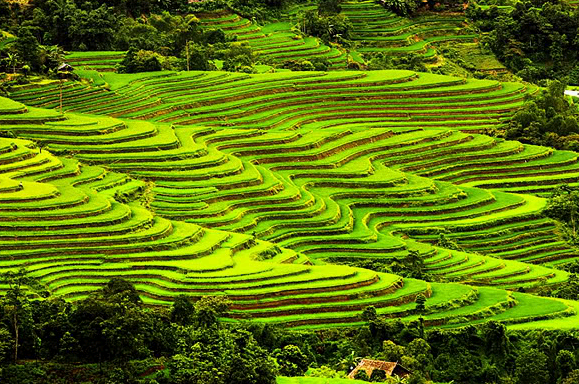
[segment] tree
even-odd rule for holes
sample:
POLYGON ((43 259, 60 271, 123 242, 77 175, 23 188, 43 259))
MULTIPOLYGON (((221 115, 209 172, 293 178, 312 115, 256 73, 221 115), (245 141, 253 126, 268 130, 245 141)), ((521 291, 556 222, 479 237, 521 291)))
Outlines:
POLYGON ((340 13, 342 9, 341 6, 341 0, 320 0, 318 4, 318 10, 319 14, 324 15, 335 15, 340 13))
POLYGON ((16 272, 10 271, 3 274, 0 279, 3 283, 8 284, 9 287, 4 298, 4 303, 5 311, 9 316, 14 338, 13 353, 14 362, 18 361, 18 351, 20 340, 20 330, 24 319, 31 323, 31 318, 30 303, 27 294, 26 288, 34 292, 40 293, 43 297, 47 297, 48 293, 38 281, 29 275, 25 269, 21 269, 16 272))
POLYGON ((546 355, 538 349, 532 348, 522 350, 516 359, 515 364, 516 368, 515 373, 519 383, 523 384, 545 384, 549 383, 549 372, 547 363, 548 359, 546 355))
POLYGON ((577 232, 577 216, 579 209, 579 191, 566 185, 564 185, 555 189, 549 200, 547 208, 545 210, 545 214, 550 217, 558 220, 570 226, 572 233, 572 238, 575 239, 577 232))
POLYGON ((426 309, 425 302, 426 304, 427 299, 425 295, 421 293, 417 295, 415 300, 416 306, 416 312, 420 314, 424 313, 424 312, 426 309))
POLYGON ((454 250, 462 251, 463 249, 454 241, 448 238, 447 238, 445 234, 441 233, 439 237, 438 241, 436 245, 443 248, 454 250))
POLYGON ((11 337, 10 331, 4 328, 0 328, 0 362, 7 360, 11 350, 14 348, 12 344, 13 344, 12 335, 11 337))
POLYGON ((366 381, 370 381, 370 378, 365 370, 360 370, 355 374, 354 378, 355 380, 366 381))
POLYGON ((20 27, 17 34, 18 37, 15 43, 15 49, 19 58, 23 64, 28 65, 35 71, 40 70, 40 46, 37 40, 34 36, 30 27, 20 27))
POLYGON ((579 370, 573 370, 562 382, 562 384, 574 384, 579 383, 579 370))
POLYGON ((507 357, 507 355, 510 349, 510 343, 507 334, 507 330, 505 325, 496 321, 488 321, 482 328, 482 336, 485 348, 485 349, 489 351, 493 361, 501 360, 507 357))
POLYGON ((383 342, 381 354, 379 356, 382 360, 394 362, 401 361, 402 357, 406 354, 406 348, 403 346, 397 345, 391 340, 387 340, 383 342))
POLYGON ((8 53, 7 56, 7 62, 9 67, 12 67, 13 71, 13 74, 16 74, 16 66, 18 62, 18 54, 16 53, 8 53))
POLYGON ((382 382, 386 381, 387 376, 385 371, 380 369, 374 369, 370 377, 370 381, 375 382, 382 382))
POLYGON ((171 310, 171 321, 178 324, 183 325, 190 325, 194 323, 195 317, 195 307, 194 303, 190 299, 190 298, 184 295, 179 295, 174 301, 171 310))
POLYGON ((274 384, 277 372, 274 360, 259 346, 251 333, 244 330, 212 327, 202 329, 192 326, 181 328, 180 332, 182 347, 180 353, 173 356, 167 365, 171 378, 171 383, 182 384, 243 384, 247 383, 264 384, 274 384))
POLYGON ((424 374, 422 375, 427 375, 430 369, 430 366, 433 362, 433 356, 431 352, 431 347, 427 341, 421 338, 417 338, 410 342, 406 348, 406 356, 411 357, 414 363, 404 367, 410 368, 413 372, 424 374))
POLYGON ((279 350, 273 352, 278 362, 280 369, 280 374, 284 376, 301 376, 307 371, 308 367, 308 361, 306 356, 302 352, 299 347, 292 345, 288 345, 279 350))
POLYGON ((420 254, 417 250, 409 250, 406 256, 399 258, 395 258, 393 263, 390 266, 393 273, 401 274, 405 277, 408 277, 420 279, 424 279, 426 274, 424 271, 425 267, 424 260, 420 254))
POLYGON ((101 292, 102 296, 107 299, 112 301, 119 302, 128 302, 135 305, 142 304, 142 301, 138 293, 133 284, 128 281, 124 279, 115 277, 108 282, 103 288, 101 292))
POLYGON ((368 322, 376 319, 377 317, 377 312, 375 307, 373 306, 367 306, 363 311, 360 317, 364 321, 368 322))
POLYGON ((228 309, 231 303, 225 296, 205 296, 194 303, 195 315, 195 324, 199 327, 204 327, 206 328, 219 326, 219 318, 224 316, 228 309))
POLYGON ((129 49, 125 56, 119 65, 118 70, 121 73, 134 73, 141 72, 158 71, 162 70, 161 59, 162 56, 152 51, 129 49))
POLYGON ((397 14, 403 16, 410 16, 418 9, 419 2, 412 0, 381 0, 382 5, 397 14))
POLYGON ((550 295, 553 297, 561 298, 569 300, 579 300, 579 277, 576 273, 572 273, 567 281, 558 285, 556 289, 552 291, 550 295))
POLYGON ((558 353, 555 361, 557 369, 557 373, 560 379, 568 377, 571 372, 577 367, 575 356, 571 351, 565 350, 560 350, 558 353))

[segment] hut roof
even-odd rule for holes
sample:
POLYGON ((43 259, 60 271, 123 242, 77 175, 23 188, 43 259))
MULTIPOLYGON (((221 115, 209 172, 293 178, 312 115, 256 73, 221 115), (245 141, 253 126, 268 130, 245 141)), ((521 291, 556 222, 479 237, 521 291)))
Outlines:
POLYGON ((407 374, 411 372, 401 366, 396 362, 389 362, 378 360, 362 359, 355 369, 347 376, 351 379, 353 379, 359 370, 364 370, 367 374, 369 378, 374 370, 382 370, 386 372, 386 376, 392 376, 397 367, 403 372, 407 374))

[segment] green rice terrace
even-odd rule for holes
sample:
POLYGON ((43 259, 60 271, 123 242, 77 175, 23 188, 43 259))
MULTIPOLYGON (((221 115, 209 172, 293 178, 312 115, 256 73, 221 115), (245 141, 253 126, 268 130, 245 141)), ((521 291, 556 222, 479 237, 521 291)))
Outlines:
MULTIPOLYGON (((575 328, 579 303, 521 293, 568 280, 568 273, 553 267, 579 258, 579 252, 564 241, 557 223, 543 215, 549 193, 559 184, 579 185, 578 154, 484 136, 485 129, 500 125, 522 106, 525 96, 538 91, 534 86, 490 80, 476 80, 399 70, 366 72, 346 71, 249 74, 218 72, 160 72, 121 75, 107 72, 79 72, 92 83, 47 80, 16 87, 0 103, 0 237, 1 269, 5 271, 25 267, 55 294, 73 300, 84 297, 114 277, 130 279, 148 304, 169 304, 176 295, 226 295, 233 302, 228 321, 250 320, 281 324, 298 329, 359 324, 364 307, 373 306, 386 318, 416 319, 415 300, 420 293, 427 296, 425 326, 456 327, 495 319, 515 328, 575 328), (347 260, 395 260, 413 254, 423 259, 427 272, 446 282, 429 282, 342 265, 347 260), (436 246, 441 234, 460 245, 461 252, 436 246)), ((247 25, 233 16, 231 25, 247 25)))
MULTIPOLYGON (((416 54, 426 61, 436 63, 439 58, 435 45, 446 42, 471 43, 477 40, 478 35, 469 30, 464 15, 439 16, 424 16, 411 19, 399 16, 373 1, 365 0, 342 3, 342 13, 349 19, 353 26, 353 40, 357 46, 345 48, 335 44, 326 44, 320 38, 304 35, 299 31, 302 25, 301 12, 316 8, 312 5, 303 5, 292 7, 284 17, 284 21, 264 23, 260 25, 229 10, 220 10, 195 14, 202 29, 208 31, 221 29, 228 38, 249 46, 259 59, 268 63, 277 64, 287 60, 328 60, 330 70, 345 70, 350 61, 365 65, 364 54, 379 53, 397 56, 416 54)), ((67 62, 75 67, 113 73, 124 56, 125 51, 75 51, 66 56, 67 62)))

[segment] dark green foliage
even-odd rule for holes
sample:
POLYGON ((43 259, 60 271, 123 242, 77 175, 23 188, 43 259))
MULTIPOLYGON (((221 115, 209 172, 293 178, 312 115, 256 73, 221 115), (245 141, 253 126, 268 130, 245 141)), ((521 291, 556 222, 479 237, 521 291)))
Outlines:
POLYGON ((321 15, 336 15, 340 13, 342 9, 341 6, 341 0, 319 0, 318 3, 318 13, 321 15))
POLYGON ((19 38, 0 63, 1 67, 16 69, 28 65, 32 72, 47 72, 56 68, 61 60, 55 60, 50 48, 44 48, 39 44, 62 47, 67 50, 91 51, 96 50, 116 50, 129 51, 119 70, 126 73, 166 70, 214 70, 213 60, 218 59, 223 60, 225 70, 252 72, 255 58, 250 48, 228 41, 224 32, 220 29, 204 30, 199 27, 199 21, 193 14, 174 15, 166 11, 186 7, 187 1, 136 2, 132 1, 113 1, 108 3, 67 0, 39 0, 26 9, 25 14, 9 13, 6 17, 22 27, 12 30, 19 38), (27 22, 12 19, 21 18, 27 22))
POLYGON ((463 249, 454 241, 445 236, 442 232, 439 236, 438 242, 435 244, 439 247, 440 247, 448 249, 462 251, 463 249))
MULTIPOLYGON (((226 5, 216 9, 224 9, 228 8, 241 15, 247 18, 261 21, 279 18, 282 14, 281 12, 285 5, 290 3, 291 0, 227 0, 220 3, 226 5)), ((205 1, 206 3, 212 3, 209 1, 205 1)), ((208 4, 208 7, 213 7, 209 4, 208 4)), ((216 1, 218 4, 220 1, 216 1)))
POLYGON ((171 310, 171 321, 177 324, 182 325, 192 325, 195 320, 195 308, 194 304, 189 297, 184 295, 180 295, 175 298, 171 310))
POLYGON ((216 57, 223 60, 223 70, 231 72, 242 72, 251 73, 255 61, 255 57, 250 47, 246 44, 232 43, 227 49, 221 50, 216 52, 216 57))
POLYGON ((370 377, 369 379, 367 372, 363 370, 360 370, 355 374, 354 378, 355 380, 370 381, 370 377))
POLYGON ((546 215, 563 223, 569 228, 569 240, 574 243, 577 241, 577 225, 579 206, 579 190, 565 185, 563 185, 555 189, 549 199, 547 207, 544 212, 546 215))
POLYGON ((188 51, 181 55, 187 57, 188 54, 188 64, 190 70, 212 70, 215 68, 210 61, 210 50, 206 47, 202 45, 194 43, 189 43, 188 47, 188 51))
POLYGON ((555 363, 557 368, 557 375, 564 378, 568 377, 571 373, 574 370, 578 367, 576 361, 574 353, 568 350, 560 350, 557 355, 555 363))
POLYGON ((410 16, 418 9, 422 2, 414 0, 381 0, 381 4, 388 9, 397 14, 401 16, 410 16))
POLYGON ((103 287, 102 292, 102 296, 107 299, 116 302, 126 302, 135 305, 142 304, 142 301, 138 293, 133 285, 128 281, 121 278, 113 278, 103 287))
POLYGON ((403 69, 421 72, 429 72, 428 68, 425 66, 424 59, 419 55, 412 53, 402 56, 394 56, 379 53, 368 55, 368 69, 373 70, 396 69, 403 69))
POLYGON ((569 280, 564 283, 560 284, 557 288, 550 292, 550 296, 570 300, 579 300, 579 276, 575 273, 570 276, 569 280))
POLYGON ((416 312, 418 313, 422 313, 424 312, 426 308, 425 304, 427 300, 426 296, 424 294, 420 293, 421 294, 418 294, 415 300, 416 306, 416 312))
POLYGON ((186 346, 181 348, 180 353, 172 357, 168 363, 170 378, 166 383, 185 384, 191 383, 234 384, 254 383, 259 384, 271 384, 275 383, 276 370, 274 361, 257 343, 250 332, 239 330, 224 329, 217 331, 200 330, 194 327, 189 327, 179 331, 180 339, 184 341, 186 346))
POLYGON ((361 316, 361 319, 368 322, 369 321, 376 320, 377 318, 377 312, 375 307, 373 306, 367 306, 363 311, 361 316))
POLYGON ((550 82, 547 89, 542 91, 537 97, 527 100, 524 107, 513 116, 510 121, 505 133, 505 138, 533 144, 549 146, 559 149, 568 149, 572 150, 579 149, 579 112, 576 105, 569 103, 564 96, 565 83, 556 80, 550 82))
POLYGON ((375 382, 382 382, 386 381, 387 375, 386 377, 386 373, 384 370, 376 369, 374 369, 370 377, 370 381, 375 382))
POLYGON ((512 9, 500 9, 494 6, 486 9, 479 8, 474 2, 467 8, 467 14, 485 34, 482 40, 482 44, 487 47, 510 69, 528 81, 536 81, 547 78, 560 78, 568 74, 577 64, 579 48, 578 30, 579 24, 578 11, 569 7, 565 1, 517 1, 512 9))
POLYGON ((137 51, 131 48, 126 54, 124 58, 119 65, 118 70, 119 73, 132 73, 141 72, 158 71, 162 70, 161 61, 161 56, 153 51, 147 51, 141 50, 137 51))
POLYGON ((287 345, 280 350, 274 351, 274 354, 278 362, 280 369, 280 374, 286 376, 301 376, 308 370, 308 360, 297 345, 287 345))
POLYGON ((48 292, 35 279, 28 275, 26 269, 21 269, 16 272, 9 271, 0 276, 0 282, 9 286, 6 294, 2 299, 1 318, 6 327, 11 329, 11 341, 5 340, 3 344, 3 350, 6 351, 6 343, 10 343, 13 347, 12 356, 14 363, 19 359, 19 349, 22 343, 23 346, 37 351, 38 347, 37 343, 39 339, 36 335, 33 325, 34 323, 31 302, 29 296, 36 292, 42 297, 48 297, 48 292))
POLYGON ((548 359, 544 353, 537 349, 533 348, 521 351, 515 362, 516 369, 515 370, 515 375, 519 382, 519 383, 532 384, 544 384, 549 383, 549 372, 547 363, 548 359))
POLYGON ((41 63, 40 58, 40 45, 32 33, 32 28, 28 27, 21 27, 18 31, 18 37, 14 45, 15 51, 20 61, 25 64, 30 65, 30 67, 36 71, 40 70, 41 63))
POLYGON ((579 370, 574 370, 560 383, 565 384, 574 384, 579 383, 579 370))
POLYGON ((559 187, 554 190, 549 200, 548 206, 545 212, 548 216, 569 224, 575 228, 579 206, 579 191, 574 188, 565 185, 559 187))
POLYGON ((205 296, 194 303, 194 322, 197 327, 214 327, 219 325, 218 321, 227 311, 231 303, 226 297, 220 296, 205 296))
POLYGON ((429 281, 435 280, 435 277, 425 272, 424 260, 420 254, 414 250, 410 250, 406 256, 400 257, 380 259, 372 258, 329 258, 328 261, 334 264, 342 264, 361 268, 370 269, 379 272, 394 273, 406 277, 416 278, 429 281))
POLYGON ((424 270, 425 270, 424 260, 418 251, 414 250, 409 250, 406 256, 399 258, 395 258, 390 267, 393 273, 399 274, 403 276, 408 277, 420 279, 424 279, 426 274, 424 270))
MULTIPOLYGON (((87 382, 102 383, 146 383, 142 373, 149 370, 157 383, 274 384, 277 371, 275 358, 281 374, 301 375, 311 366, 325 366, 342 369, 344 373, 350 372, 361 356, 397 362, 414 373, 406 383, 451 382, 466 384, 493 383, 537 384, 542 383, 575 383, 578 376, 576 351, 579 346, 579 337, 574 331, 508 331, 504 325, 494 322, 452 330, 423 330, 420 320, 404 324, 399 320, 385 319, 375 315, 369 316, 367 325, 355 328, 335 329, 313 332, 297 332, 262 324, 228 326, 218 321, 227 309, 227 301, 220 297, 207 297, 193 303, 186 297, 179 298, 171 310, 146 308, 135 297, 136 292, 129 282, 115 279, 93 295, 74 304, 66 303, 61 299, 34 300, 28 303, 28 315, 21 318, 21 357, 29 360, 42 358, 44 363, 20 365, 4 365, 0 371, 0 381, 8 383, 36 383, 43 384, 87 382), (55 362, 99 362, 99 365, 60 365, 55 362)), ((11 322, 3 316, 0 329, 0 356, 10 359, 12 338, 6 327, 11 322)), ((378 371, 371 379, 382 380, 378 371)), ((375 313, 370 307, 365 313, 375 313)))
POLYGON ((300 26, 305 34, 307 34, 321 38, 326 44, 333 42, 348 45, 353 30, 353 26, 346 16, 341 14, 327 16, 320 13, 318 11, 310 10, 300 16, 300 26))

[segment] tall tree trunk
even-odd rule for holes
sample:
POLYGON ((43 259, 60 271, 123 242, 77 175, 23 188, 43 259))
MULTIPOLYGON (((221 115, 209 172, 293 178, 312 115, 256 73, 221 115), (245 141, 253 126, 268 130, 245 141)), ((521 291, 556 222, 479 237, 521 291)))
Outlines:
POLYGON ((18 355, 19 333, 18 324, 17 313, 16 306, 14 309, 14 325, 15 337, 14 356, 14 361, 16 364, 18 355))

